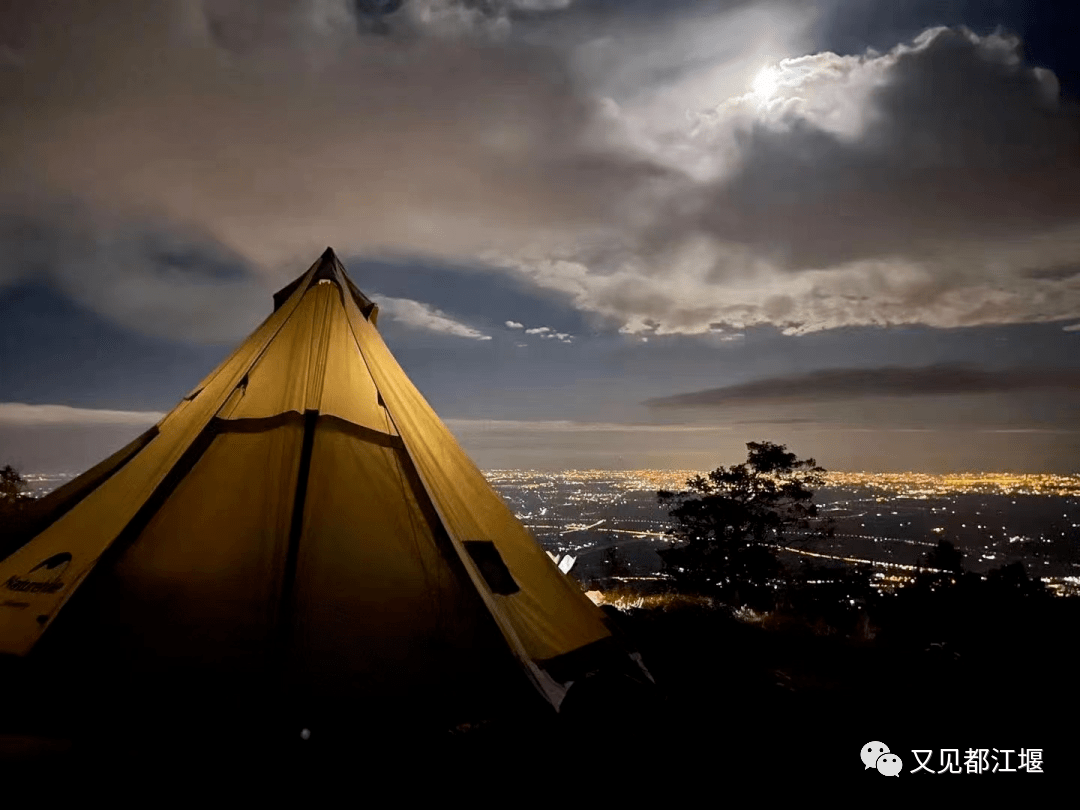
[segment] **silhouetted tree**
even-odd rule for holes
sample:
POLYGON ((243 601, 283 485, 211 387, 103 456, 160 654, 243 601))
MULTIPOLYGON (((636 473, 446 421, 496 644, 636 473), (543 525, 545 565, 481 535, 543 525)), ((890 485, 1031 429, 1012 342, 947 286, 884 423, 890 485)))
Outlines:
POLYGON ((25 518, 25 507, 34 499, 26 493, 27 483, 18 471, 8 464, 0 469, 0 559, 6 556, 25 539, 23 535, 25 518))
POLYGON ((925 566, 957 574, 963 571, 963 553, 955 547, 952 542, 943 539, 938 542, 936 547, 925 555, 925 566))
POLYGON ((660 552, 665 566, 680 588, 714 594, 748 604, 769 604, 772 599, 772 582, 782 570, 775 553, 794 531, 806 536, 828 534, 830 530, 819 520, 813 490, 823 484, 825 471, 812 459, 799 459, 784 446, 768 442, 750 442, 746 463, 716 469, 688 480, 686 492, 658 491, 659 504, 671 507, 669 514, 677 521, 673 533, 681 544, 660 552))
POLYGON ((21 509, 31 498, 25 492, 27 485, 25 480, 18 471, 8 464, 0 469, 0 515, 6 515, 21 509))
POLYGON ((933 570, 921 572, 915 577, 915 588, 922 591, 931 590, 940 590, 951 587, 959 583, 964 574, 963 565, 964 554, 949 540, 941 539, 934 548, 919 556, 919 566, 933 570))
POLYGON ((1049 592, 1041 579, 1030 579, 1025 566, 1022 562, 1015 562, 990 570, 987 574, 987 587, 994 594, 1005 597, 1039 597, 1048 596, 1049 592))
POLYGON ((604 561, 605 575, 612 580, 627 576, 631 573, 630 567, 623 558, 623 556, 614 544, 605 550, 603 559, 604 561))

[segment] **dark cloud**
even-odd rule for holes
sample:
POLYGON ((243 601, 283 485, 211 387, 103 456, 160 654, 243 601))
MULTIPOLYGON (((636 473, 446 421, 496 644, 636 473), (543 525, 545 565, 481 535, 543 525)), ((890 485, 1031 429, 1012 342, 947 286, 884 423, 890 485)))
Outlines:
POLYGON ((266 300, 272 289, 242 256, 197 227, 182 228, 173 222, 103 216, 80 206, 47 206, 38 210, 0 211, 0 254, 3 258, 0 285, 23 282, 48 287, 117 324, 144 334, 203 344, 229 342, 247 333, 266 313, 266 300))
POLYGON ((830 369, 783 377, 776 377, 735 385, 650 400, 647 405, 660 408, 703 408, 753 404, 850 400, 871 397, 911 397, 1022 392, 1048 390, 1080 392, 1080 371, 1069 369, 1019 369, 990 371, 964 365, 942 364, 925 367, 900 367, 869 369, 830 369))
POLYGON ((1023 275, 1029 278, 1036 279, 1063 280, 1080 276, 1080 264, 1070 263, 1064 265, 1052 266, 1037 268, 1033 268, 1023 271, 1023 275))
POLYGON ((34 14, 19 41, 20 65, 0 70, 0 196, 19 206, 29 199, 67 198, 121 216, 153 215, 200 227, 259 267, 274 269, 332 244, 342 250, 462 257, 502 245, 517 245, 538 231, 611 222, 641 178, 656 171, 639 158, 625 160, 587 139, 598 125, 596 101, 576 88, 563 63, 549 50, 505 43, 470 28, 473 8, 454 2, 408 4, 395 16, 409 14, 412 28, 401 36, 359 37, 345 3, 309 2, 243 3, 134 2, 127 0, 90 4, 64 0, 34 14), (443 35, 456 19, 457 36, 443 35))
POLYGON ((1023 0, 1017 3, 1006 0, 906 0, 902 3, 885 0, 833 0, 824 4, 825 10, 817 25, 819 50, 860 54, 869 46, 884 52, 897 42, 909 40, 928 27, 941 26, 966 26, 983 35, 1002 29, 1018 34, 1023 39, 1025 60, 1031 64, 1052 69, 1061 81, 1063 90, 1076 99, 1080 85, 1074 38, 1080 19, 1080 9, 1074 4, 1051 0, 1023 0))

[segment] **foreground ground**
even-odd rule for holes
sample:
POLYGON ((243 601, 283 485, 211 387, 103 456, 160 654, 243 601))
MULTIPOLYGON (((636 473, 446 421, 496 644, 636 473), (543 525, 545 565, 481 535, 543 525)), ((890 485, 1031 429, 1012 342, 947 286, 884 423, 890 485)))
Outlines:
MULTIPOLYGON (((371 766, 406 755, 416 762, 513 764, 570 771, 597 779, 632 777, 665 780, 749 778, 881 775, 864 770, 857 753, 866 742, 880 739, 905 758, 905 772, 916 766, 912 751, 932 749, 936 767, 941 749, 1042 749, 1047 777, 1068 772, 1080 751, 1073 734, 1075 695, 1074 635, 1080 601, 1055 599, 1047 605, 974 606, 964 622, 935 620, 932 605, 857 625, 857 633, 795 617, 757 616, 675 599, 648 609, 606 609, 642 655, 657 685, 643 690, 621 681, 588 683, 561 718, 533 716, 521 721, 493 721, 435 736, 357 726, 355 737, 328 741, 298 739, 269 752, 287 762, 361 758, 371 766)), ((203 736, 181 740, 124 740, 114 735, 101 743, 0 738, 0 755, 5 759, 109 760, 117 743, 125 748, 124 755, 159 762, 230 758, 240 767, 259 741, 215 739, 212 728, 203 736)))

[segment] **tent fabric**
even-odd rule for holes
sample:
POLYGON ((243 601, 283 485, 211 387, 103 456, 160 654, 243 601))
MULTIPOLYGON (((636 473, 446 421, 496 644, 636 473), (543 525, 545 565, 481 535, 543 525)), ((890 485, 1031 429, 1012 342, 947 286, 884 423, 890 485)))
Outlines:
POLYGON ((34 659, 38 643, 54 657, 70 636, 82 650, 162 667, 235 666, 238 671, 257 673, 273 669, 331 703, 361 694, 404 692, 438 702, 465 685, 492 689, 512 662, 556 709, 573 680, 586 674, 613 639, 603 614, 552 562, 489 485, 391 355, 374 326, 376 307, 354 287, 330 249, 306 273, 275 297, 275 310, 237 350, 182 400, 143 441, 71 489, 80 499, 25 546, 0 562, 0 653, 34 659))
POLYGON ((220 661, 259 657, 272 637, 277 614, 288 533, 298 474, 303 426, 299 421, 261 432, 220 433, 139 532, 137 541, 129 544, 95 584, 95 621, 80 631, 100 635, 104 644, 115 646, 114 628, 122 627, 125 634, 137 638, 140 651, 155 659, 198 658, 220 661))
MULTIPOLYGON (((158 424, 158 433, 147 446, 73 508, 0 564, 0 652, 25 656, 104 553, 136 515, 203 430, 300 303, 301 296, 295 294, 277 310, 227 359, 158 424), (70 556, 59 579, 42 584, 38 564, 59 554, 70 556)), ((318 263, 305 275, 313 275, 318 263)))
POLYGON ((557 706, 565 694, 565 688, 546 673, 541 663, 611 636, 602 614, 573 581, 562 574, 490 486, 397 363, 373 327, 357 311, 345 307, 374 378, 444 527, 456 546, 476 589, 484 598, 515 654, 527 667, 536 685, 557 706), (478 540, 492 541, 521 590, 511 595, 494 595, 463 543, 478 540))

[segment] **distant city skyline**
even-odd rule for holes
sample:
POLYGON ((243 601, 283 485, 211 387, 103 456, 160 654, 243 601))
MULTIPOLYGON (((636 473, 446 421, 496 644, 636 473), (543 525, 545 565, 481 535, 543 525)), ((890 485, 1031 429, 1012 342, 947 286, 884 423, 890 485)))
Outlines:
MULTIPOLYGON (((874 572, 873 587, 887 592, 911 583, 913 574, 927 571, 926 555, 945 540, 961 552, 965 569, 979 574, 1019 561, 1056 595, 1076 595, 1080 590, 1080 548, 1077 543, 1080 514, 1075 496, 1080 493, 1080 476, 966 476, 831 474, 814 499, 820 515, 832 521, 833 534, 802 539, 789 535, 780 552, 786 564, 798 565, 802 561, 831 565, 868 565, 874 572)), ((489 471, 490 482, 550 554, 571 556, 577 578, 585 584, 594 578, 609 583, 623 575, 635 586, 664 578, 662 562, 656 552, 672 541, 670 516, 655 498, 658 489, 678 489, 686 472, 578 470, 552 474, 515 471, 489 471)))

